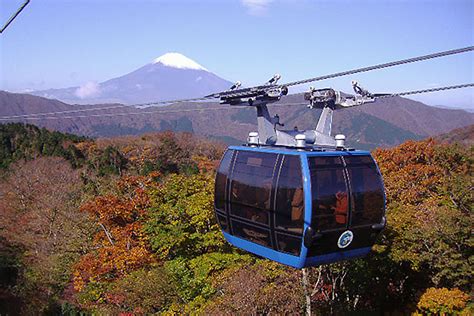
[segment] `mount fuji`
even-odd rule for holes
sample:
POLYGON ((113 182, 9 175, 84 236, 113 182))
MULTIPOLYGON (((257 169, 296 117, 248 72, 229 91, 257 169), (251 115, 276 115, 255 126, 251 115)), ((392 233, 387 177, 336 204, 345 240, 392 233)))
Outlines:
POLYGON ((188 57, 178 53, 166 53, 147 64, 125 75, 99 83, 90 82, 78 87, 73 87, 61 89, 53 89, 29 92, 31 94, 52 99, 57 99, 66 103, 85 104, 121 103, 126 104, 133 104, 176 99, 200 97, 216 92, 228 89, 233 83, 219 77, 188 57))

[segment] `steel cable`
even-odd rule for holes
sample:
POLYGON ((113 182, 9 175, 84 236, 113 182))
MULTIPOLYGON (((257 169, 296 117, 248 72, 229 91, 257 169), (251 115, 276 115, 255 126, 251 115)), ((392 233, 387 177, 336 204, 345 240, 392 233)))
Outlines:
POLYGON ((474 50, 474 46, 471 46, 463 48, 450 50, 431 54, 397 61, 366 67, 351 70, 317 77, 296 81, 281 85, 286 87, 303 84, 311 82, 324 80, 348 75, 380 69, 391 67, 399 65, 417 62, 446 56, 451 55, 463 53, 474 50))

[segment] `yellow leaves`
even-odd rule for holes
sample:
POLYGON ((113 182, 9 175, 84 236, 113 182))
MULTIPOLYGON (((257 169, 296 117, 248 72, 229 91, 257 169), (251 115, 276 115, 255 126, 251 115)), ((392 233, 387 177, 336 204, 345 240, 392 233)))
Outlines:
POLYGON ((86 284, 80 272, 78 271, 74 271, 73 274, 73 283, 74 289, 78 292, 82 291, 84 288, 86 284))
POLYGON ((444 315, 448 314, 451 315, 456 312, 463 310, 469 300, 469 295, 463 292, 457 288, 452 289, 442 288, 428 288, 423 294, 420 298, 417 306, 420 311, 427 313, 431 313, 440 315, 444 315))
POLYGON ((76 148, 80 150, 81 152, 85 152, 88 153, 93 151, 97 149, 97 146, 95 142, 89 141, 84 141, 86 142, 82 142, 75 144, 76 148))
POLYGON ((381 254, 388 250, 388 247, 384 245, 375 244, 372 248, 372 251, 376 253, 381 254))

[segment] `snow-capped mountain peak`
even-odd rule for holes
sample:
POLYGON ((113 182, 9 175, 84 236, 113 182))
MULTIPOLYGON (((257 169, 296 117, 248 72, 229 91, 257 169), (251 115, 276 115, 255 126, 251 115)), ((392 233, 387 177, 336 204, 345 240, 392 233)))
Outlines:
POLYGON ((163 55, 153 60, 153 64, 161 63, 166 66, 182 69, 188 69, 203 70, 208 71, 208 70, 196 62, 189 58, 179 53, 171 52, 163 55))
POLYGON ((147 103, 162 100, 183 99, 201 97, 209 94, 228 89, 232 83, 207 70, 201 65, 179 53, 167 53, 144 65, 126 74, 99 83, 91 81, 81 86, 61 89, 53 89, 31 92, 37 95, 58 99, 70 104, 78 103, 83 104, 112 103, 135 104, 147 103))

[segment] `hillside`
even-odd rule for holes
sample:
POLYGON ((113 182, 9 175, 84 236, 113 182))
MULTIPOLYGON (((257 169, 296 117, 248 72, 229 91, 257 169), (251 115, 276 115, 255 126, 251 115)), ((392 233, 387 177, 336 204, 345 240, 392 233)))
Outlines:
POLYGON ((447 133, 436 136, 437 140, 442 142, 451 143, 449 144, 458 143, 467 146, 473 146, 474 144, 474 124, 472 125, 455 129, 447 133))
POLYGON ((17 123, 0 124, 0 171, 8 168, 10 164, 20 160, 32 160, 40 156, 56 156, 64 158, 70 161, 72 165, 79 166, 83 160, 84 157, 77 148, 73 144, 86 141, 87 138, 69 134, 65 134, 55 131, 51 132, 44 128, 41 129, 33 125, 25 125, 17 123))
MULTIPOLYGON (((0 92, 0 116, 18 115, 90 108, 98 109, 95 111, 65 114, 65 118, 58 118, 51 115, 27 121, 50 129, 76 134, 96 137, 102 136, 138 135, 145 132, 169 130, 176 131, 186 131, 232 143, 238 143, 244 141, 250 131, 256 130, 256 121, 255 108, 234 108, 215 103, 185 104, 137 109, 115 104, 89 105, 70 105, 57 101, 29 95, 0 92), (165 110, 168 113, 153 113, 165 110), (113 109, 99 109, 108 107, 113 109)), ((432 107, 407 99, 397 97, 378 101, 372 104, 366 104, 359 107, 336 111, 334 115, 333 134, 344 133, 350 145, 359 148, 373 149, 379 146, 393 146, 409 139, 420 139, 427 136, 432 136, 474 123, 474 114, 459 110, 449 110, 432 107)), ((303 106, 286 106, 285 103, 304 103, 302 95, 291 95, 283 98, 280 102, 269 106, 271 114, 279 114, 286 128, 297 126, 301 129, 315 128, 319 115, 319 110, 311 110, 303 106)), ((10 120, 20 122, 25 121, 21 117, 10 120)))
POLYGON ((52 139, 81 153, 81 164, 76 164, 61 152, 37 151, 37 142, 26 143, 10 153, 36 152, 26 161, 19 159, 12 162, 5 177, 0 178, 0 228, 0 314, 108 314, 204 314, 215 315, 238 314, 286 314, 303 313, 306 300, 318 314, 429 314, 472 314, 470 294, 472 285, 470 236, 473 223, 468 211, 473 204, 470 185, 472 159, 469 149, 429 140, 407 142, 394 148, 376 150, 374 154, 384 178, 387 200, 387 226, 368 257, 310 268, 305 271, 307 279, 297 270, 240 251, 225 242, 213 213, 213 191, 216 164, 224 149, 219 144, 188 134, 161 133, 97 140, 71 139, 69 135, 57 135, 35 127, 12 123, 5 138, 11 142, 27 133, 32 140, 52 139))

